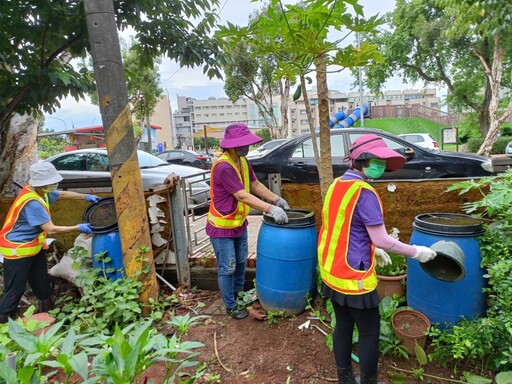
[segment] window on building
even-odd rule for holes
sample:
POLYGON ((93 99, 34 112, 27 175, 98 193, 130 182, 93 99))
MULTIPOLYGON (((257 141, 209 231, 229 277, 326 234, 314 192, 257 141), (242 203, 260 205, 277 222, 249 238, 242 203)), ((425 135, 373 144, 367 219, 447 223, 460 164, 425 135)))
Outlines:
POLYGON ((308 124, 308 120, 306 119, 301 119, 300 122, 301 125, 306 125, 308 124))
POLYGON ((300 109, 300 115, 306 115, 306 109, 300 109))

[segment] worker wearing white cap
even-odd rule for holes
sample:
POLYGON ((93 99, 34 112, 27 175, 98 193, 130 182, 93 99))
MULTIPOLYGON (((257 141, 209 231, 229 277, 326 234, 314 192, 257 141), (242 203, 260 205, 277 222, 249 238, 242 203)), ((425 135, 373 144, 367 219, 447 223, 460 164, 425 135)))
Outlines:
POLYGON ((60 198, 83 200, 93 203, 97 202, 100 198, 94 195, 87 195, 69 191, 58 191, 57 187, 62 178, 50 162, 41 162, 31 165, 29 184, 24 187, 13 203, 6 217, 5 222, 0 232, 0 254, 3 258, 4 280, 4 294, 0 302, 0 323, 6 322, 9 316, 14 314, 25 290, 26 283, 28 282, 39 301, 38 306, 38 312, 47 312, 52 306, 51 289, 47 272, 46 255, 46 235, 62 234, 76 231, 87 234, 93 234, 88 224, 79 224, 72 226, 58 226, 52 223, 50 212, 50 205, 60 198))

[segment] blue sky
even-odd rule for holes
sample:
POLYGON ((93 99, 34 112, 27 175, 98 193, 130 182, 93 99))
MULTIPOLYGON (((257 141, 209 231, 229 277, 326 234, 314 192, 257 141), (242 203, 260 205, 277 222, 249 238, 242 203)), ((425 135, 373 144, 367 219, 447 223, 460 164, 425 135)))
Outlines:
MULTIPOLYGON (((161 86, 169 96, 173 110, 177 107, 177 95, 192 97, 198 99, 205 99, 209 97, 225 97, 222 79, 210 79, 202 73, 201 68, 194 69, 188 68, 180 68, 178 64, 165 58, 160 66, 161 78, 161 86)), ((61 108, 52 115, 46 114, 45 127, 56 131, 102 124, 98 106, 92 105, 87 99, 77 102, 72 98, 66 98, 61 101, 61 108)), ((261 2, 253 3, 249 0, 221 0, 221 11, 220 15, 222 22, 229 22, 240 25, 245 25, 251 12, 261 6, 261 2)), ((330 74, 328 78, 329 88, 344 92, 355 91, 351 87, 355 80, 347 69, 340 73, 330 74)), ((360 4, 364 6, 365 16, 371 16, 377 13, 382 14, 393 9, 395 0, 361 0, 360 4)), ((391 79, 386 85, 386 89, 399 89, 412 88, 413 85, 403 84, 400 79, 391 79)), ((422 84, 414 86, 419 89, 422 84)))

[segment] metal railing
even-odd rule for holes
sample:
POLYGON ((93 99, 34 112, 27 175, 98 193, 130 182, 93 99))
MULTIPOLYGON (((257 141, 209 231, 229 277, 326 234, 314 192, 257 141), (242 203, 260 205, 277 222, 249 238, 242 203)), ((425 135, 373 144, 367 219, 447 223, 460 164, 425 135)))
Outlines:
POLYGON ((207 216, 210 202, 210 193, 209 189, 210 179, 210 172, 203 172, 203 173, 180 178, 178 185, 181 191, 185 217, 185 228, 187 240, 187 252, 190 257, 210 246, 209 237, 205 234, 205 225, 198 226, 193 224, 196 222, 205 222, 204 218, 207 216))

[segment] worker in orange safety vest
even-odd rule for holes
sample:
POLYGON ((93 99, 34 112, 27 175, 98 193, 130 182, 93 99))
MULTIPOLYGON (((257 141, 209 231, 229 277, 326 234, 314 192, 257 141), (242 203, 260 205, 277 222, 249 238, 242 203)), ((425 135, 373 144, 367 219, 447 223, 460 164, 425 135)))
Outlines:
POLYGON ((380 328, 379 305, 379 298, 376 290, 377 280, 375 269, 376 263, 382 266, 391 264, 391 259, 385 250, 415 258, 421 262, 427 262, 435 257, 436 253, 428 247, 409 245, 401 242, 388 235, 384 223, 382 202, 375 189, 368 183, 368 179, 378 179, 387 171, 393 171, 403 166, 406 160, 402 155, 388 148, 384 140, 375 134, 368 134, 360 137, 353 142, 346 160, 350 162, 349 169, 346 173, 332 183, 326 195, 322 212, 322 225, 319 233, 318 250, 318 258, 320 274, 323 282, 322 294, 331 299, 336 319, 336 324, 333 336, 333 348, 338 374, 338 384, 356 384, 351 361, 353 329, 357 326, 359 336, 357 349, 360 362, 360 384, 377 384, 380 328))
POLYGON ((24 187, 14 201, 7 214, 4 225, 0 231, 0 255, 3 260, 4 284, 4 294, 0 302, 0 323, 4 323, 15 314, 28 281, 34 294, 38 299, 38 312, 46 312, 52 308, 53 303, 47 270, 46 253, 46 235, 62 234, 77 231, 87 234, 93 234, 89 224, 85 223, 72 226, 55 226, 51 220, 50 207, 57 199, 63 198, 87 201, 93 203, 97 202, 100 198, 94 195, 89 195, 68 191, 58 191, 57 187, 62 178, 52 164, 48 162, 41 162, 31 165, 29 184, 24 187))

